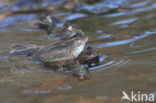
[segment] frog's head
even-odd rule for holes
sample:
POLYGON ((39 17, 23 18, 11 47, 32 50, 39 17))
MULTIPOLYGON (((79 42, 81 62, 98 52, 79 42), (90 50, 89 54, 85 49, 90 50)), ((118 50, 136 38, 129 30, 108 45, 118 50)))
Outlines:
POLYGON ((88 40, 88 37, 89 36, 80 34, 78 35, 74 38, 75 40, 74 49, 73 54, 76 58, 84 49, 85 45, 88 40))

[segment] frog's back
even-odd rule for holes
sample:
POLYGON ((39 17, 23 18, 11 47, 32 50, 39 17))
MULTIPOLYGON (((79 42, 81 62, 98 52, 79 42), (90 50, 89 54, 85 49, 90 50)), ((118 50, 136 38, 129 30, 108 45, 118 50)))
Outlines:
POLYGON ((49 45, 49 46, 41 50, 37 53, 37 57, 43 62, 51 62, 51 63, 55 62, 59 62, 68 60, 71 56, 71 52, 73 47, 73 41, 69 41, 67 42, 62 42, 61 44, 61 42, 53 44, 54 45, 49 45))

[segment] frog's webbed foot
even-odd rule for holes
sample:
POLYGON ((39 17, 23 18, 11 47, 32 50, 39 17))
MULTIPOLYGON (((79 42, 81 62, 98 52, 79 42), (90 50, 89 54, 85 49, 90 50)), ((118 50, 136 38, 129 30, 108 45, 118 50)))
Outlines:
POLYGON ((79 65, 75 65, 75 68, 73 70, 73 74, 77 79, 81 81, 86 79, 90 79, 91 77, 88 70, 88 69, 86 65, 77 64, 79 65))

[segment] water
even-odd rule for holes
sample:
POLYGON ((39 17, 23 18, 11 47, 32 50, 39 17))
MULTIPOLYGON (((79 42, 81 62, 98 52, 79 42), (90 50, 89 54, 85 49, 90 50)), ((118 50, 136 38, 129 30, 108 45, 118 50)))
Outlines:
MULTIPOLYGON (((53 71, 49 68, 45 68, 42 66, 31 62, 28 58, 20 56, 21 57, 7 57, 10 50, 11 44, 18 44, 31 43, 39 45, 47 45, 51 43, 55 42, 55 40, 48 40, 45 36, 45 31, 40 31, 34 27, 33 22, 38 16, 34 14, 13 15, 1 20, 0 31, 0 103, 119 103, 121 100, 123 90, 127 92, 134 91, 140 91, 143 93, 151 93, 155 94, 156 90, 156 43, 156 25, 156 14, 155 16, 156 8, 156 0, 128 0, 129 2, 115 6, 116 10, 115 12, 103 13, 104 12, 92 14, 79 11, 73 12, 66 11, 59 12, 60 16, 72 21, 70 22, 77 24, 85 33, 89 35, 89 40, 87 44, 97 48, 101 54, 100 61, 100 65, 95 67, 89 68, 91 76, 91 80, 79 81, 73 77, 71 73, 60 73, 53 71)), ((4 6, 3 1, 0 6, 4 6)), ((121 2, 117 2, 116 5, 121 2)))

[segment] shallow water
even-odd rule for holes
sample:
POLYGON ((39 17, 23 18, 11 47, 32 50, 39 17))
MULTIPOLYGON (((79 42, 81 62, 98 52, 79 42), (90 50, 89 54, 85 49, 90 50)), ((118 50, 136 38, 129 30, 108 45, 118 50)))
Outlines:
POLYGON ((104 13, 100 13, 99 15, 89 14, 82 12, 67 12, 57 13, 54 15, 59 15, 64 17, 65 19, 72 20, 71 22, 77 24, 85 33, 89 35, 89 40, 87 44, 97 48, 101 52, 100 65, 95 67, 89 68, 92 77, 90 80, 80 81, 73 77, 71 73, 59 73, 52 70, 31 62, 28 58, 20 56, 21 57, 9 57, 7 56, 10 50, 11 44, 18 44, 31 43, 39 45, 47 45, 51 43, 55 42, 55 40, 48 40, 45 36, 45 31, 40 31, 34 27, 32 22, 37 18, 37 15, 33 14, 15 15, 7 17, 0 21, 1 25, 0 32, 0 103, 69 103, 119 103, 121 100, 123 90, 129 93, 132 91, 150 94, 151 93, 156 94, 156 35, 156 0, 129 0, 129 3, 120 5, 118 9, 114 12, 104 13))

